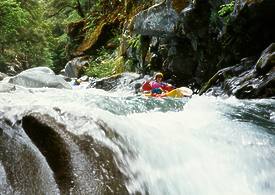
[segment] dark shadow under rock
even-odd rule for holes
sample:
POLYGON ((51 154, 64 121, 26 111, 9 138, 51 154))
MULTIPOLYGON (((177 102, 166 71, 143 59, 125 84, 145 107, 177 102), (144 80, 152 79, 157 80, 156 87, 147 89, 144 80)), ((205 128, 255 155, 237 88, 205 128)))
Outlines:
POLYGON ((62 193, 69 193, 68 189, 73 187, 72 183, 73 179, 72 166, 71 164, 70 153, 67 145, 59 134, 55 130, 38 120, 32 116, 25 116, 22 120, 22 125, 24 129, 27 134, 43 155, 46 159, 49 165, 53 171, 55 176, 56 181, 62 193))

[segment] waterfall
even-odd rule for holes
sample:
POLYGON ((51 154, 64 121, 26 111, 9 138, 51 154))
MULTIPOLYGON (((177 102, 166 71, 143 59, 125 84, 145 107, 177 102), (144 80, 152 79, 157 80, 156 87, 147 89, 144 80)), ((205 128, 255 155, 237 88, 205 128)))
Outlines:
MULTIPOLYGON (((261 116, 262 110, 257 115, 254 113, 257 106, 253 107, 249 112, 241 110, 246 106, 251 106, 249 102, 240 102, 236 100, 220 100, 204 97, 193 97, 184 107, 184 111, 163 113, 161 112, 133 114, 127 118, 128 123, 123 127, 118 124, 115 125, 128 141, 127 145, 130 151, 135 151, 134 157, 125 157, 132 175, 132 182, 128 184, 130 191, 140 191, 151 194, 219 194, 273 194, 275 185, 272 181, 275 177, 274 161, 275 143, 274 135, 270 135, 265 131, 273 129, 274 134, 274 123, 261 116), (251 115, 252 118, 246 117, 242 118, 244 114, 251 115), (261 124, 254 121, 258 121, 262 120, 261 124)), ((268 101, 260 105, 269 109, 266 114, 270 112, 275 107, 269 105, 268 101)))
POLYGON ((275 99, 247 100, 239 100, 235 98, 219 98, 195 95, 191 98, 176 99, 166 98, 162 99, 139 96, 128 92, 117 91, 109 92, 97 89, 85 89, 77 88, 73 90, 40 88, 40 89, 17 90, 7 93, 1 93, 0 108, 0 194, 7 194, 61 194, 146 194, 159 195, 163 194, 210 195, 229 194, 270 195, 275 193, 275 128, 275 99), (24 175, 28 180, 20 179, 24 175), (14 160, 22 163, 13 164, 14 160))

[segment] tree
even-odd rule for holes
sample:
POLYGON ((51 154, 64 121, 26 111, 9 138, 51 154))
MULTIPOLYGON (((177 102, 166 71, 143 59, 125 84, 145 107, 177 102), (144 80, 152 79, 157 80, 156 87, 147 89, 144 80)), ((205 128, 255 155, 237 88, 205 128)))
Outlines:
POLYGON ((48 66, 52 64, 51 57, 51 50, 49 40, 51 37, 50 24, 44 19, 43 14, 45 6, 44 1, 26 0, 1 0, 0 5, 0 42, 1 48, 0 60, 2 65, 2 69, 4 69, 3 64, 16 64, 22 67, 23 69, 35 66, 48 66))
POLYGON ((48 6, 50 8, 49 10, 49 14, 51 17, 54 16, 64 14, 70 14, 70 13, 75 11, 81 18, 84 18, 86 14, 98 0, 93 0, 95 1, 89 0, 50 0, 48 6))
POLYGON ((52 27, 52 34, 53 38, 51 42, 54 43, 52 49, 52 54, 53 66, 51 67, 55 72, 59 72, 62 68, 63 69, 67 61, 70 60, 69 49, 71 48, 67 46, 75 43, 72 43, 65 30, 70 23, 82 20, 86 18, 95 4, 100 0, 50 0, 46 2, 47 6, 45 13, 47 20, 51 23, 52 27))
POLYGON ((14 56, 15 52, 9 48, 13 46, 17 43, 20 29, 27 23, 27 15, 17 2, 13 0, 3 0, 1 1, 0 2, 0 53, 0 63, 1 65, 0 70, 3 71, 5 70, 7 66, 5 62, 11 60, 14 56))
POLYGON ((0 35, 1 53, 10 45, 13 44, 17 41, 17 37, 13 35, 18 35, 20 30, 27 22, 27 15, 17 2, 13 0, 2 0, 0 3, 0 31, 1 37, 0 35))

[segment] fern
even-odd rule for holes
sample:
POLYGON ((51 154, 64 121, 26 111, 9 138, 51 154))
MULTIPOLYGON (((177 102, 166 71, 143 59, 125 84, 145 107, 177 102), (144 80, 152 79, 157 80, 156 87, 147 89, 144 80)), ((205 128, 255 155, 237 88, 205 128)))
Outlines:
POLYGON ((221 5, 219 11, 218 10, 218 15, 221 17, 225 17, 232 13, 234 9, 234 7, 235 1, 231 1, 230 3, 221 5))

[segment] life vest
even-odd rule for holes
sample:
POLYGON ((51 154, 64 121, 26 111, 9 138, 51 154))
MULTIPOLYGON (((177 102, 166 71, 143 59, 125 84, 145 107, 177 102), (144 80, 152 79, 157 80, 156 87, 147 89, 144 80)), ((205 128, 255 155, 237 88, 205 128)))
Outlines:
POLYGON ((141 89, 143 90, 141 91, 152 91, 154 89, 159 88, 164 91, 168 91, 168 92, 174 89, 175 88, 171 85, 163 82, 159 83, 155 81, 153 81, 147 80, 149 81, 145 81, 142 85, 141 89))
POLYGON ((141 87, 143 91, 151 91, 152 89, 152 87, 150 83, 152 81, 145 81, 142 85, 142 87, 141 87))
POLYGON ((162 86, 162 83, 159 83, 155 81, 151 81, 153 82, 150 82, 150 84, 152 88, 153 89, 158 88, 162 88, 163 84, 162 86))

